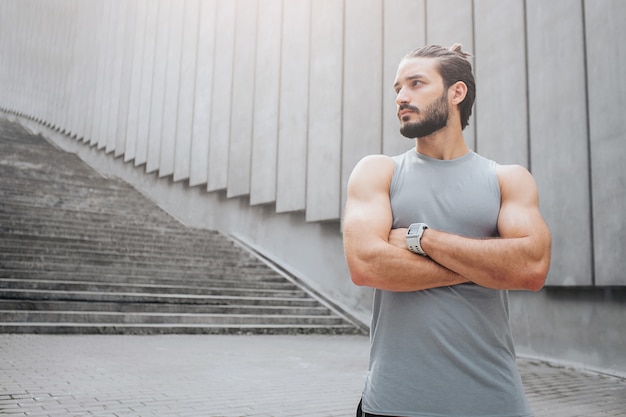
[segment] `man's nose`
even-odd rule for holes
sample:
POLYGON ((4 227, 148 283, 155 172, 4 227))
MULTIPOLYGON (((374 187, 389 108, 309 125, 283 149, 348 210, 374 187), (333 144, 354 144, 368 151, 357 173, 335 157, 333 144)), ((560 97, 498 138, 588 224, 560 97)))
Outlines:
POLYGON ((404 103, 408 103, 409 101, 408 97, 407 96, 404 91, 404 89, 400 89, 397 93, 396 98, 396 102, 399 106, 400 105, 404 103))

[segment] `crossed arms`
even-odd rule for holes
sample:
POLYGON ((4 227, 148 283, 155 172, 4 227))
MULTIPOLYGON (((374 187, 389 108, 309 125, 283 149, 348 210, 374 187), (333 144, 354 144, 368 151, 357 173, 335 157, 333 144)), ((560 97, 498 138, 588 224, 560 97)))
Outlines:
POLYGON ((423 257, 410 252, 406 247, 405 239, 406 229, 392 229, 392 215, 389 196, 389 190, 394 169, 394 161, 387 156, 377 155, 363 158, 356 166, 349 180, 343 226, 344 251, 352 280, 357 285, 393 291, 415 291, 470 282, 493 289, 528 290, 538 290, 542 288, 549 269, 551 240, 550 232, 539 211, 537 186, 530 173, 524 167, 512 165, 497 165, 497 171, 501 194, 501 206, 497 225, 500 237, 485 239, 472 239, 428 228, 422 236, 421 245, 428 257, 423 257))

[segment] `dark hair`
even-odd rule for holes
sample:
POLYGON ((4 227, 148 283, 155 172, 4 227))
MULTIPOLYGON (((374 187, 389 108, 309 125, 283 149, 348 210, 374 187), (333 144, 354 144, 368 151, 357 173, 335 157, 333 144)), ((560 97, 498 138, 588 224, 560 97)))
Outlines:
POLYGON ((467 58, 472 56, 461 50, 461 44, 455 43, 449 49, 438 45, 430 45, 411 51, 403 59, 417 58, 418 57, 435 58, 439 61, 437 68, 443 79, 445 89, 447 89, 455 83, 459 81, 464 82, 468 88, 466 96, 459 106, 462 130, 466 127, 472 112, 472 107, 475 99, 476 91, 475 81, 472 72, 471 64, 467 58))

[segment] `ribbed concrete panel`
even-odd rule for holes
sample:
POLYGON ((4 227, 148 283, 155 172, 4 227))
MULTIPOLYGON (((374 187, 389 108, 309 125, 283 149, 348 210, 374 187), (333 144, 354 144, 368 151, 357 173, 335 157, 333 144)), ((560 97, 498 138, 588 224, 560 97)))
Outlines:
POLYGON ((309 89, 310 23, 311 0, 292 0, 283 3, 283 15, 280 94, 280 117, 278 131, 278 157, 277 180, 276 211, 280 213, 284 212, 304 210, 306 202, 307 142, 307 133, 309 89))
MULTIPOLYGON (((53 88, 54 74, 54 68, 46 72, 42 72, 38 71, 36 66, 52 59, 50 54, 53 49, 52 35, 44 36, 44 32, 50 34, 53 28, 53 22, 49 19, 44 19, 42 15, 38 15, 36 19, 38 25, 32 25, 30 31, 25 34, 42 48, 37 50, 41 55, 32 58, 34 64, 33 71, 36 75, 38 83, 37 90, 32 90, 29 98, 23 102, 23 107, 26 111, 34 106, 38 107, 38 115, 41 121, 47 124, 51 105, 51 92, 53 88), (32 97, 37 99, 35 102, 28 100, 32 97), (44 27, 43 31, 36 30, 44 27), (34 103, 40 103, 38 106, 34 103)), ((44 5, 40 5, 45 13, 42 14, 48 16, 50 4, 44 5)), ((38 5, 33 4, 33 15, 38 5)))
POLYGON ((314 0, 311 9, 311 46, 309 112, 308 130, 309 134, 308 143, 306 214, 306 221, 336 220, 340 218, 341 196, 341 133, 343 58, 343 43, 339 41, 343 36, 343 3, 335 0, 314 0))
POLYGON ((343 109, 341 186, 342 192, 342 206, 345 202, 347 180, 354 167, 363 156, 370 154, 379 154, 382 150, 382 73, 383 69, 382 26, 382 0, 345 0, 345 31, 343 109))
MULTIPOLYGON (((58 121, 60 97, 63 90, 63 79, 62 75, 65 68, 63 57, 65 53, 61 52, 60 59, 51 59, 49 66, 49 77, 50 84, 47 88, 47 106, 45 118, 47 124, 53 128, 58 128, 58 121)), ((49 35, 47 39, 47 44, 50 51, 55 50, 57 46, 62 44, 64 28, 61 27, 59 18, 57 18, 58 14, 59 0, 53 0, 46 5, 48 9, 47 15, 49 22, 49 35)))
POLYGON ((160 0, 159 4, 156 34, 156 41, 154 57, 154 66, 152 84, 149 133, 148 138, 146 170, 149 173, 159 169, 161 146, 161 138, 164 126, 164 120, 169 116, 164 111, 165 94, 168 58, 169 32, 172 4, 173 0, 160 0))
POLYGON ((0 65, 0 88, 5 94, 4 100, 0 104, 0 108, 5 109, 14 104, 14 90, 11 81, 13 78, 13 68, 15 65, 15 60, 9 60, 5 58, 14 55, 12 47, 16 44, 15 35, 15 29, 14 25, 19 16, 14 11, 15 6, 14 1, 5 1, 0 3, 0 27, 7 33, 0 37, 0 57, 4 57, 2 60, 4 65, 0 65), (11 19, 8 18, 9 14, 14 17, 11 19))
POLYGON ((528 63, 531 152, 531 168, 539 187, 541 210, 551 230, 553 241, 551 270, 547 284, 558 285, 592 285, 592 276, 589 179, 585 77, 582 4, 566 0, 547 1, 527 0, 528 63))
POLYGON ((250 194, 250 186, 253 116, 254 112, 255 64, 255 55, 257 20, 257 0, 237 0, 236 25, 233 76, 230 142, 229 156, 227 197, 235 197, 250 194))
POLYGON ((393 88, 396 72, 399 64, 403 57, 410 51, 425 45, 426 24, 425 17, 425 0, 406 2, 401 2, 390 0, 384 0, 384 32, 383 36, 384 48, 384 61, 382 85, 383 131, 383 147, 382 152, 387 155, 397 155, 415 146, 415 140, 406 138, 399 133, 399 123, 397 115, 396 95, 393 88))
POLYGON ((198 49, 196 59, 195 87, 193 113, 193 122, 191 142, 191 153, 189 185, 193 186, 206 183, 208 179, 209 165, 209 143, 211 131, 211 107, 213 92, 213 70, 215 50, 215 28, 216 0, 200 1, 199 7, 198 26, 198 49))
POLYGON ((159 165, 159 176, 168 176, 173 174, 174 170, 174 163, 176 148, 177 114, 178 115, 180 85, 183 29, 184 11, 184 2, 176 1, 172 1, 169 16, 169 31, 167 51, 167 56, 164 99, 163 122, 161 136, 161 143, 159 165))
POLYGON ((87 88, 84 75, 87 71, 86 64, 86 56, 84 52, 87 48, 88 41, 86 24, 88 23, 88 16, 85 8, 81 6, 79 2, 75 0, 71 0, 73 11, 73 19, 76 23, 73 28, 72 39, 73 44, 72 57, 72 70, 71 81, 66 87, 68 106, 66 117, 66 131, 77 139, 81 137, 82 128, 81 124, 82 114, 85 110, 85 97, 87 88))
POLYGON ((112 49, 113 41, 112 35, 114 32, 116 24, 116 10, 114 6, 114 2, 105 2, 102 18, 102 23, 100 27, 101 32, 98 41, 98 49, 100 53, 98 64, 98 89, 95 106, 97 114, 94 124, 93 143, 99 150, 106 146, 106 131, 108 116, 111 86, 112 49))
POLYGON ((517 0, 475 0, 475 41, 476 45, 475 74, 477 86, 477 95, 481 100, 475 104, 476 118, 476 150, 483 155, 502 164, 520 164, 528 168, 528 117, 527 113, 526 72, 524 4, 517 0))
POLYGON ((86 140, 87 120, 90 120, 90 106, 93 101, 93 92, 92 88, 93 84, 93 58, 95 54, 89 52, 93 47, 95 40, 95 21, 94 14, 95 4, 94 0, 89 0, 85 2, 77 2, 76 6, 78 15, 76 19, 77 23, 74 58, 77 69, 75 85, 72 86, 74 96, 70 116, 75 130, 76 140, 86 140))
POLYGON ((115 148, 118 124, 118 115, 120 110, 122 90, 123 68, 126 47, 127 47, 124 37, 126 26, 126 21, 128 14, 123 0, 114 0, 113 4, 114 10, 115 21, 113 25, 113 29, 110 48, 112 47, 110 58, 111 62, 110 87, 107 91, 108 111, 108 118, 106 124, 106 152, 112 152, 115 148))
POLYGON ((156 66, 157 34, 159 31, 159 22, 158 18, 161 7, 160 2, 155 3, 151 0, 147 0, 144 42, 142 54, 142 68, 140 78, 141 80, 139 98, 139 110, 134 163, 137 166, 147 163, 148 149, 150 134, 152 104, 153 100, 152 87, 155 83, 156 66))
POLYGON ((211 113, 211 120, 208 173, 207 190, 212 191, 226 189, 228 177, 228 164, 230 129, 234 54, 236 2, 231 0, 218 0, 216 12, 216 29, 214 70, 213 91, 211 113))
POLYGON ((121 88, 121 72, 123 57, 123 34, 125 26, 126 13, 124 11, 122 0, 111 0, 111 9, 110 29, 107 40, 107 69, 105 75, 106 83, 103 105, 102 130, 102 136, 99 141, 98 145, 98 149, 103 149, 107 152, 113 151, 115 144, 115 135, 117 124, 117 116, 119 105, 119 99, 121 88))
MULTIPOLYGON (((52 87, 53 74, 53 70, 43 73, 38 71, 33 67, 37 74, 36 78, 39 89, 31 91, 30 97, 36 97, 36 101, 24 101, 22 108, 27 109, 33 107, 37 108, 37 115, 40 120, 47 122, 47 118, 50 105, 50 91, 52 87)), ((41 64, 44 60, 49 58, 49 51, 51 48, 51 36, 45 37, 43 35, 47 30, 49 34, 52 29, 52 20, 45 20, 40 16, 32 20, 37 21, 37 25, 45 30, 40 32, 34 29, 37 26, 33 26, 30 32, 25 33, 27 37, 31 39, 37 45, 41 45, 41 56, 33 59, 37 64, 41 64)), ((44 4, 43 9, 49 13, 44 4)))
POLYGON ((276 184, 278 135, 279 101, 280 84, 282 0, 261 0, 258 12, 258 25, 256 39, 256 60, 253 129, 250 188, 250 204, 261 204, 274 202, 276 198, 276 184))
MULTIPOLYGON (((18 5, 15 0, 10 2, 0 2, 4 6, 3 14, 0 18, 7 33, 5 36, 0 37, 0 41, 3 45, 2 54, 7 57, 14 56, 19 56, 16 52, 18 48, 22 46, 23 41, 19 37, 25 29, 24 25, 21 25, 23 18, 24 12, 18 14, 18 5)), ((6 101, 3 100, 3 107, 10 108, 20 112, 21 106, 18 93, 17 94, 20 83, 18 76, 18 69, 21 65, 21 72, 26 75, 31 75, 32 65, 25 59, 20 60, 16 59, 3 59, 3 65, 0 66, 0 70, 5 74, 3 80, 3 91, 7 91, 6 97, 6 101)))
POLYGON ((216 0, 206 0, 199 3, 199 13, 196 66, 191 149, 190 172, 189 184, 192 186, 206 183, 208 179, 208 171, 209 149, 211 118, 212 90, 214 68, 216 13, 216 0))
MULTIPOLYGON (((76 126, 72 117, 73 108, 78 102, 79 93, 74 92, 78 83, 78 74, 80 70, 80 65, 79 60, 76 54, 77 45, 79 42, 77 35, 79 24, 77 23, 73 25, 65 25, 64 38, 68 45, 66 56, 66 72, 65 83, 62 96, 65 103, 63 105, 59 120, 61 130, 71 137, 76 134, 76 126)), ((78 8, 76 0, 65 0, 66 5, 63 11, 63 15, 59 22, 63 22, 67 18, 77 22, 79 17, 78 12, 78 8)))
POLYGON ((76 25, 69 25, 63 24, 64 19, 76 20, 73 4, 71 0, 57 0, 57 7, 55 11, 55 24, 58 32, 57 39, 58 45, 66 45, 61 51, 58 68, 59 72, 57 76, 58 81, 54 107, 55 118, 53 122, 59 131, 67 133, 69 128, 67 124, 67 114, 71 99, 68 93, 68 89, 71 82, 75 66, 73 65, 74 33, 76 25))
POLYGON ((98 2, 98 7, 94 29, 95 41, 94 45, 95 53, 94 62, 95 66, 94 71, 94 91, 93 100, 91 106, 91 120, 90 129, 88 133, 89 140, 86 142, 92 145, 96 145, 100 136, 99 128, 102 111, 102 102, 106 57, 106 36, 109 22, 107 18, 111 8, 111 3, 107 2, 98 2))
MULTIPOLYGON (((11 79, 11 83, 13 87, 13 98, 12 102, 18 112, 26 110, 24 100, 29 99, 34 99, 34 89, 38 80, 34 77, 36 64, 31 56, 30 59, 18 60, 12 60, 13 64, 11 79), (20 61, 24 63, 27 74, 32 81, 31 85, 20 80, 19 74, 20 70, 20 61), (20 95, 20 88, 24 90, 20 95)), ((28 51, 27 45, 34 40, 33 32, 30 26, 36 18, 34 15, 29 23, 29 13, 24 13, 14 22, 13 35, 8 38, 13 41, 12 48, 14 56, 20 56, 17 52, 21 47, 28 51)), ((39 109, 34 100, 32 106, 33 111, 32 116, 36 115, 39 109)), ((15 11, 17 15, 18 5, 14 3, 15 11)))
MULTIPOLYGON (((85 70, 82 75, 84 86, 84 105, 82 109, 82 113, 79 115, 81 124, 81 132, 79 137, 85 142, 90 141, 91 128, 94 116, 94 99, 96 92, 97 83, 94 77, 97 73, 99 54, 93 52, 94 45, 97 45, 99 20, 101 15, 102 3, 96 0, 90 0, 86 2, 81 2, 81 8, 85 10, 87 15, 84 36, 86 40, 82 54, 85 61, 85 70)), ((81 113, 81 108, 77 110, 81 113)))
POLYGON ((626 257, 626 216, 626 166, 623 159, 626 154, 626 119, 623 114, 626 107, 624 69, 626 65, 626 47, 623 41, 626 37, 626 3, 620 0, 611 0, 600 3, 596 2, 585 2, 585 11, 589 106, 590 143, 594 238, 595 270, 595 284, 604 286, 613 285, 626 285, 626 257))
POLYGON ((190 173, 191 146, 193 123, 194 94, 196 75, 196 60, 198 37, 199 0, 185 0, 183 23, 181 61, 177 116, 176 123, 174 173, 173 179, 176 181, 189 178, 190 173))
POLYGON ((217 3, 215 29, 215 57, 213 87, 213 96, 212 103, 216 103, 211 108, 211 133, 209 137, 209 168, 207 184, 207 190, 212 191, 225 189, 228 182, 228 152, 230 136, 230 121, 233 81, 233 74, 235 39, 236 4, 233 0, 219 0, 217 3))
POLYGON ((125 133, 126 139, 124 145, 124 161, 130 161, 135 159, 138 133, 141 99, 141 88, 143 68, 143 63, 145 55, 143 50, 146 46, 146 29, 147 17, 149 13, 148 7, 156 8, 157 7, 148 5, 148 0, 137 0, 136 5, 136 15, 134 23, 134 44, 132 47, 132 61, 129 90, 128 107, 128 114, 125 133))
POLYGON ((114 153, 116 157, 123 155, 126 147, 128 119, 130 107, 130 96, 133 65, 141 65, 134 62, 135 40, 135 36, 143 36, 137 34, 137 1, 131 1, 120 4, 121 9, 125 11, 125 24, 122 39, 121 50, 117 52, 122 55, 122 63, 120 77, 120 86, 119 101, 117 113, 117 122, 115 128, 115 134, 114 153))
POLYGON ((64 88, 63 98, 65 105, 59 122, 62 130, 71 137, 76 134, 76 125, 73 118, 74 112, 74 107, 78 104, 80 95, 76 90, 78 83, 79 73, 81 69, 80 61, 76 53, 80 42, 77 35, 80 24, 77 22, 80 17, 78 7, 76 0, 66 0, 66 12, 64 18, 69 18, 77 23, 73 25, 67 25, 65 38, 68 43, 67 60, 67 73, 66 82, 64 88))
MULTIPOLYGON (((48 123, 55 129, 59 129, 59 121, 63 112, 61 101, 64 89, 65 77, 63 73, 67 68, 66 61, 67 56, 65 50, 59 54, 59 58, 50 63, 52 84, 49 90, 49 102, 50 104, 47 119, 48 123)), ((65 33, 67 26, 61 26, 59 16, 60 15, 59 8, 61 5, 58 0, 50 0, 51 13, 47 15, 52 25, 52 36, 50 36, 50 45, 51 49, 55 49, 58 45, 62 45, 66 38, 65 33)))
MULTIPOLYGON (((427 2, 427 27, 426 42, 429 44, 437 44, 448 47, 455 43, 461 43, 464 51, 470 53, 475 56, 474 46, 473 25, 473 2, 465 0, 439 0, 433 1, 431 0, 427 2)), ((469 118, 469 124, 463 132, 464 138, 467 145, 472 149, 476 149, 475 134, 475 113, 469 118)))

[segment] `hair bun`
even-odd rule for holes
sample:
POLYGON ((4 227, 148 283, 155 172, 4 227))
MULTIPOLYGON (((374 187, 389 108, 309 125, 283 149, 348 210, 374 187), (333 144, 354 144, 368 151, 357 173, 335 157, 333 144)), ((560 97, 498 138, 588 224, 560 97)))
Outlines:
POLYGON ((462 45, 459 43, 454 43, 449 49, 450 51, 455 53, 460 56, 464 58, 472 57, 472 55, 463 51, 462 50, 462 45))

